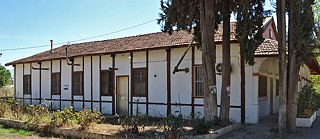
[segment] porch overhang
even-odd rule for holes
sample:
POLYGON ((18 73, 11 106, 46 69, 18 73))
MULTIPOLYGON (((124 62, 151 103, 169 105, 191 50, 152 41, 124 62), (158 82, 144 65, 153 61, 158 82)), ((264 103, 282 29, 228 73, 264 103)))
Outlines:
POLYGON ((316 58, 314 58, 310 59, 307 63, 306 61, 306 65, 309 67, 310 71, 310 74, 313 75, 320 75, 320 68, 319 63, 316 58))

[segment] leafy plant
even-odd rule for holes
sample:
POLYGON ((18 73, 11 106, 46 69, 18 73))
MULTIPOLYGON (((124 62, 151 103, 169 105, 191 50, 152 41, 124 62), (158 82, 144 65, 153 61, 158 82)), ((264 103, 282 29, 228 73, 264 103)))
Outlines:
POLYGON ((317 100, 319 97, 319 95, 313 87, 313 84, 311 83, 307 84, 306 84, 299 93, 298 106, 298 113, 299 115, 303 114, 306 115, 305 109, 312 109, 310 110, 314 111, 316 110, 318 106, 319 100, 317 100))
POLYGON ((59 110, 55 112, 54 111, 51 115, 51 124, 57 126, 61 127, 59 126, 71 125, 72 123, 72 121, 74 121, 76 116, 72 108, 65 108, 64 110, 60 111, 59 110))
POLYGON ((9 98, 6 103, 8 104, 12 115, 15 119, 21 120, 23 115, 24 115, 25 111, 25 108, 22 106, 21 106, 19 102, 11 98, 9 98))
POLYGON ((87 130, 88 128, 89 127, 94 124, 99 122, 102 120, 102 116, 101 113, 95 110, 91 111, 93 110, 87 109, 83 109, 85 110, 80 111, 75 114, 76 115, 77 123, 78 124, 80 125, 80 130, 87 130))
POLYGON ((36 105, 31 105, 27 106, 27 113, 28 121, 31 123, 39 124, 44 118, 44 116, 47 116, 49 112, 47 107, 45 107, 40 104, 36 105))

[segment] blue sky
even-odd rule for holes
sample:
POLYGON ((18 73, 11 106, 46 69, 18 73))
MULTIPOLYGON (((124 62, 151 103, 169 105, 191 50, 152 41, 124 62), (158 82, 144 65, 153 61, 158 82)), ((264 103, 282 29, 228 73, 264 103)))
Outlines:
MULTIPOLYGON (((8 49, 43 45, 50 44, 50 39, 54 40, 54 43, 58 43, 82 39, 116 31, 133 26, 158 18, 158 14, 160 11, 160 0, 138 0, 134 1, 130 0, 92 0, 29 0, 4 0, 0 2, 0 52, 2 55, 0 58, 0 62, 3 66, 6 63, 38 53, 50 49, 50 46, 33 49, 10 51, 1 51, 1 50, 8 49)), ((108 39, 142 34, 160 31, 160 26, 154 21, 132 29, 127 30, 122 32, 84 41, 104 40, 108 39)), ((59 47, 59 45, 54 45, 54 47, 59 47)))

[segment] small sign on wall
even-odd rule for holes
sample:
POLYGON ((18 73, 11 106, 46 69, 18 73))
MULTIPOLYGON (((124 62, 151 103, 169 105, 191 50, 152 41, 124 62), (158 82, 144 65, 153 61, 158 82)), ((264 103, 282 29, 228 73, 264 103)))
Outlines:
POLYGON ((69 86, 70 85, 65 85, 64 83, 63 88, 64 90, 68 90, 69 86))

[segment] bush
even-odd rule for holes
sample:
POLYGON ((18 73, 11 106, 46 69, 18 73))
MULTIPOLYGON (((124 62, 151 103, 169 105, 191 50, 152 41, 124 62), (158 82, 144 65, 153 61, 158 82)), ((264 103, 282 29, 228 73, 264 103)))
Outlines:
POLYGON ((10 97, 7 101, 7 105, 8 104, 11 111, 12 116, 16 119, 21 120, 23 115, 25 114, 25 109, 24 107, 20 105, 20 103, 11 98, 10 97))
POLYGON ((184 120, 183 121, 183 116, 180 112, 176 111, 175 114, 171 114, 167 117, 162 120, 162 128, 167 139, 168 138, 179 138, 180 136, 181 129, 183 128, 183 124, 184 120))
POLYGON ((76 116, 77 124, 81 125, 80 126, 79 130, 87 130, 90 126, 99 122, 102 120, 102 116, 101 113, 94 110, 93 111, 89 109, 85 109, 81 111, 80 111, 75 114, 76 116))
POLYGON ((4 118, 5 114, 7 110, 10 106, 9 107, 8 103, 4 102, 6 101, 0 100, 0 118, 4 118))
POLYGON ((73 110, 71 109, 73 108, 65 108, 64 110, 60 111, 59 110, 55 112, 54 111, 51 115, 51 125, 57 126, 59 127, 67 125, 71 125, 72 123, 76 118, 75 118, 76 116, 73 110))
POLYGON ((310 84, 306 84, 299 93, 298 106, 298 110, 297 114, 299 115, 304 114, 302 115, 311 114, 305 112, 305 109, 311 109, 312 111, 312 112, 316 110, 318 106, 319 100, 316 99, 319 99, 319 95, 313 87, 313 85, 311 82, 310 84))
POLYGON ((197 134, 208 134, 210 130, 211 129, 212 129, 214 125, 214 121, 212 121, 206 122, 203 117, 201 113, 199 113, 201 112, 197 113, 193 119, 191 119, 190 124, 193 129, 196 133, 197 134))
POLYGON ((45 116, 48 116, 49 112, 47 107, 45 107, 40 104, 36 105, 31 105, 27 106, 27 117, 29 122, 31 123, 38 124, 43 122, 44 119, 45 121, 45 116))

